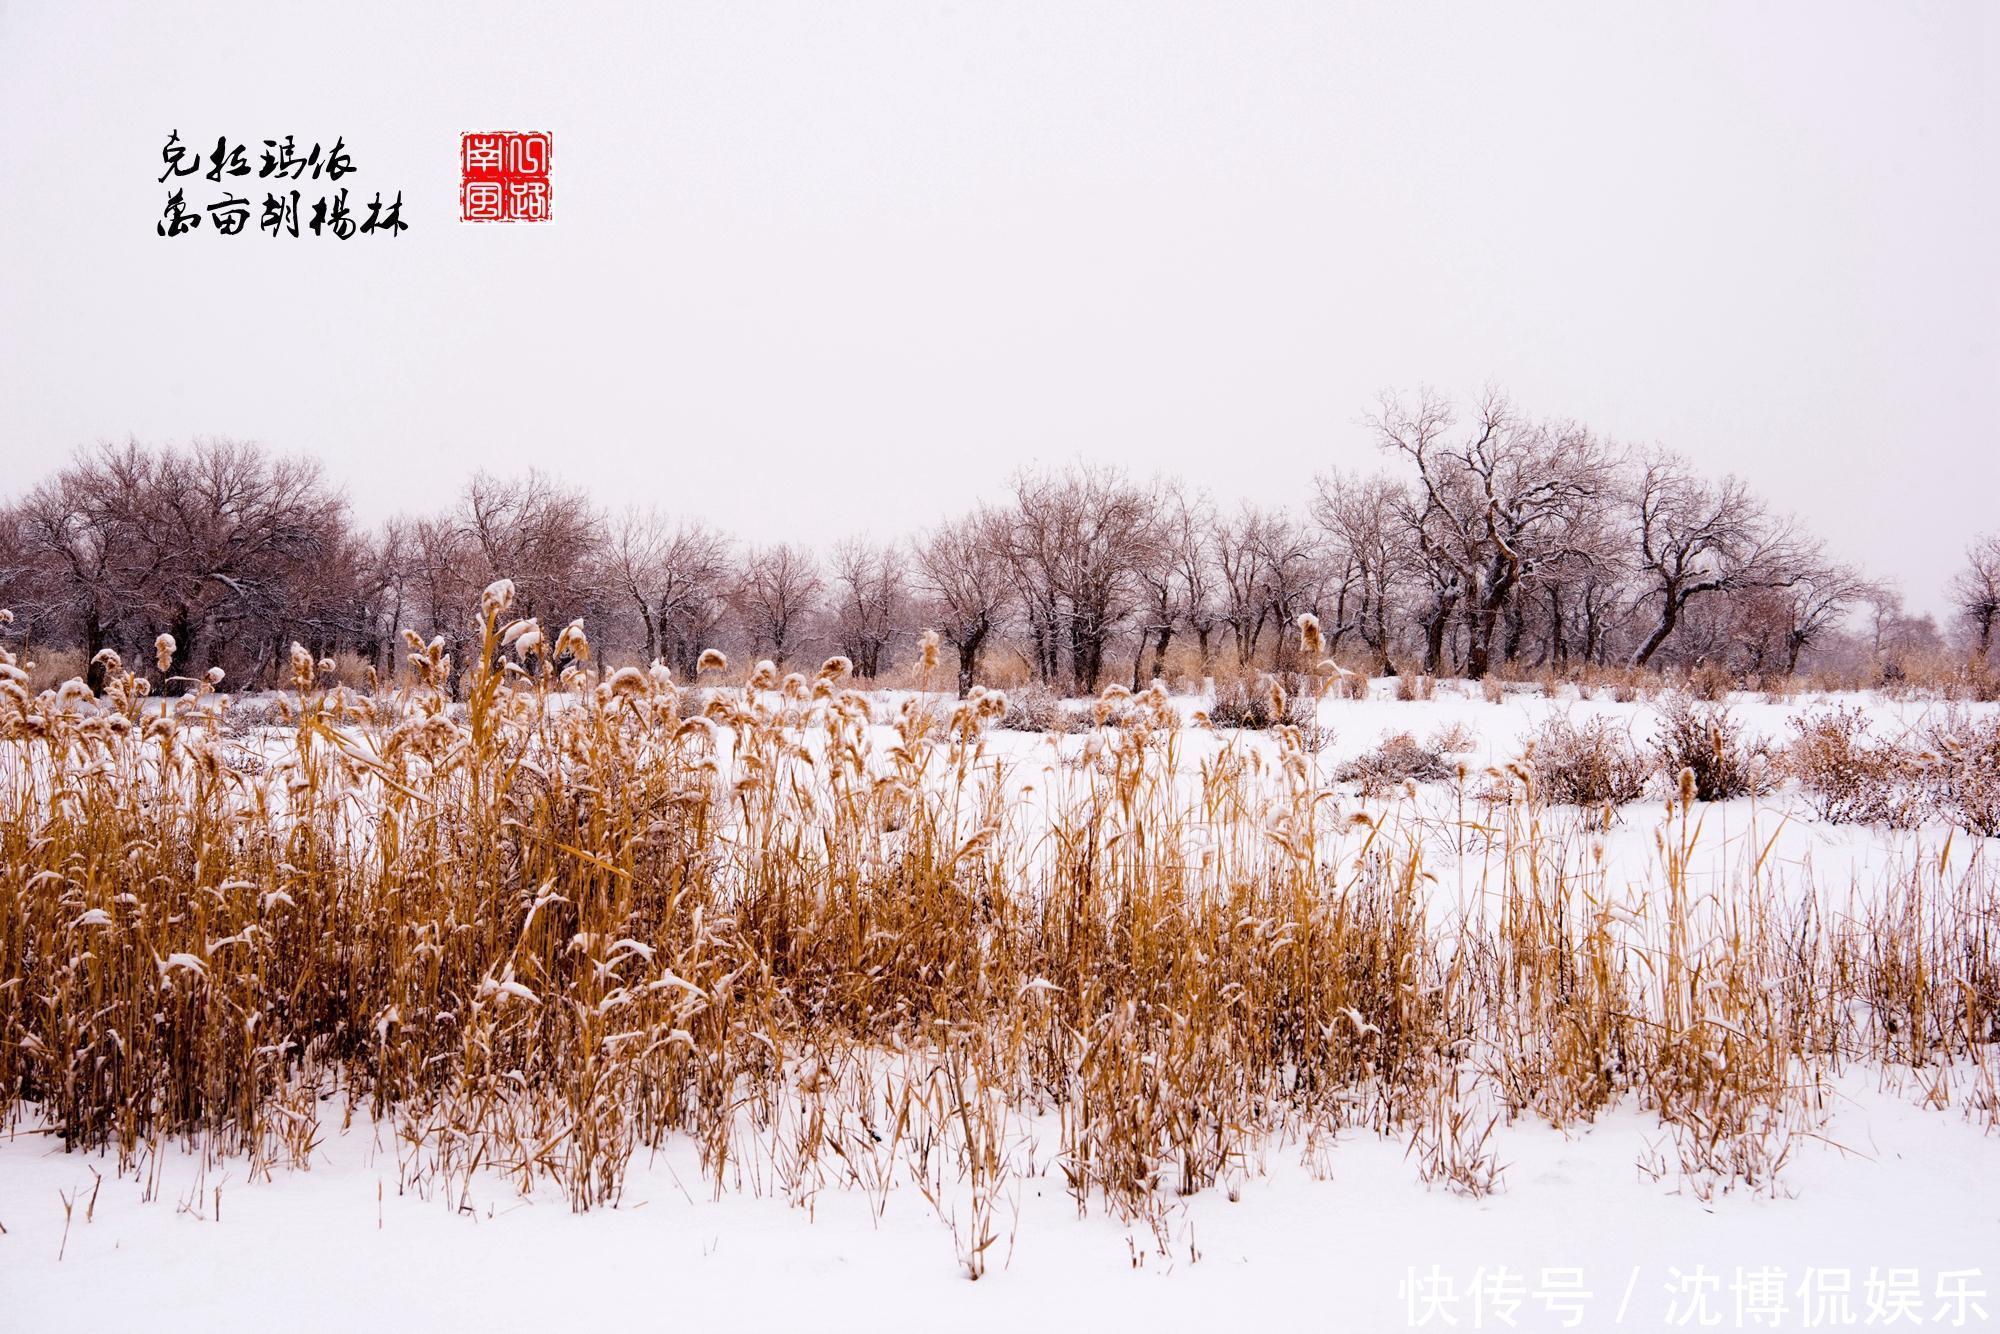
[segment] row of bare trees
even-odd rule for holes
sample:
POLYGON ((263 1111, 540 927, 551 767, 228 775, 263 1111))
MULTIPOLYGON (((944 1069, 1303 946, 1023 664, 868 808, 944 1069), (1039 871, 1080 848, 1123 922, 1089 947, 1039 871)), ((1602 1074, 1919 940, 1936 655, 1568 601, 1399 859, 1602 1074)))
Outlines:
POLYGON ((100 650, 131 647, 164 631, 174 637, 171 671, 181 677, 228 647, 237 659, 273 663, 291 638, 326 642, 351 630, 349 598, 376 554, 372 540, 354 529, 343 504, 314 463, 274 457, 253 446, 225 441, 182 451, 145 449, 135 444, 96 450, 57 473, 0 514, 0 583, 41 640, 77 646, 90 658, 93 687, 101 678, 100 650))
MULTIPOLYGON (((280 664, 291 641, 389 668, 403 628, 447 639, 462 660, 477 591, 499 576, 515 581, 518 610, 555 626, 580 617, 611 654, 666 662, 686 677, 709 646, 790 660, 839 651, 870 679, 893 669, 924 626, 938 630, 966 690, 996 653, 1065 689, 1227 665, 1297 667, 1299 615, 1317 614, 1330 652, 1364 670, 1483 676, 1499 667, 1716 663, 1741 671, 1791 672, 1833 640, 1883 656, 1941 643, 1939 631, 1732 477, 1707 477, 1670 451, 1620 449, 1575 421, 1531 417, 1494 392, 1463 410, 1429 393, 1385 400, 1370 421, 1385 468, 1321 471, 1301 505, 1226 509, 1182 484, 1093 466, 1015 475, 1004 497, 897 542, 854 537, 822 553, 791 542, 749 547, 695 517, 637 508, 614 514, 547 475, 475 476, 448 507, 363 530, 318 465, 227 440, 168 450, 130 444, 87 451, 0 511, 0 602, 18 611, 16 630, 44 646, 133 654, 169 632, 176 678, 217 663, 241 682, 280 664)), ((2000 618, 2000 535, 1977 540, 1950 590, 1969 648, 1984 659, 2000 618)))

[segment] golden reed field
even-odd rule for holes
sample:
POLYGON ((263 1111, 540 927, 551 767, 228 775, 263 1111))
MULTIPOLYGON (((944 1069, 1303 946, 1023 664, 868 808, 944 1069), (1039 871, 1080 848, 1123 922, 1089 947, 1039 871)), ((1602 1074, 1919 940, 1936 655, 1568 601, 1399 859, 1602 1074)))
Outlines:
POLYGON ((693 1141, 711 1190, 799 1195, 832 1183, 871 1195, 912 1182, 936 1203, 970 1277, 992 1262, 1025 1123, 1041 1125, 1077 1209, 1154 1219, 1174 1194, 1236 1187, 1256 1145, 1280 1134, 1308 1145, 1355 1125, 1406 1138, 1413 1178, 1480 1195, 1501 1179, 1491 1133, 1514 1117, 1575 1126, 1620 1103, 1658 1115, 1672 1149, 1653 1169, 1699 1191, 1766 1188, 1825 1115, 1827 1078, 1855 1061, 1918 1070, 1938 1114, 2000 1120, 2000 885, 1976 838, 1946 830, 1861 893, 1834 895, 1751 854, 1721 883, 1688 874, 1707 812, 1695 764, 1655 776, 1665 809, 1557 805, 1538 761, 1449 775, 1449 819, 1390 785, 1369 801, 1324 772, 1300 727, 1226 733, 1153 692, 1107 691, 1048 779, 1025 784, 994 729, 1007 705, 997 692, 884 700, 851 690, 839 658, 809 678, 760 665, 741 686, 677 681, 664 668, 595 670, 580 625, 554 636, 511 615, 506 582, 487 590, 460 702, 442 644, 412 640, 406 680, 370 693, 332 686, 302 649, 281 725, 232 736, 209 679, 166 701, 120 662, 100 702, 78 683, 31 698, 11 656, 0 671, 0 1121, 110 1155, 142 1179, 167 1145, 248 1161, 259 1175, 303 1164, 322 1137, 363 1118, 394 1144, 402 1184, 451 1196, 483 1171, 559 1188, 578 1211, 618 1202, 628 1163, 673 1136, 693 1141), (1593 849, 1609 818, 1657 822, 1647 874, 1615 875, 1593 849), (1457 850, 1452 874, 1433 872, 1438 847, 1457 850))

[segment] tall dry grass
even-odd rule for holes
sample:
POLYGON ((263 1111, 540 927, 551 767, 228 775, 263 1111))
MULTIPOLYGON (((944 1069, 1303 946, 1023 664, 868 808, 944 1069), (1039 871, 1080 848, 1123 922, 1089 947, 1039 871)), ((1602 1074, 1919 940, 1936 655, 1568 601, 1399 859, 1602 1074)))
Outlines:
MULTIPOLYGON (((77 687, 33 696, 0 665, 0 1118, 147 1174, 170 1141, 277 1169, 359 1116, 393 1137, 403 1186, 460 1201, 481 1172, 557 1186, 579 1210, 618 1202, 633 1158, 675 1136, 694 1143, 710 1187, 811 1199, 834 1186, 880 1201, 907 1184, 932 1201, 969 1276, 1004 1258, 1011 1216, 1031 1116, 1059 1125, 1053 1168, 1078 1204, 1164 1227, 1174 1194, 1239 1186, 1271 1142, 1322 1146, 1351 1126, 1404 1136, 1422 1180, 1475 1195, 1504 1185, 1493 1129, 1520 1115, 1573 1125, 1631 1099, 1672 1129, 1671 1174, 1698 1190, 1767 1186, 1820 1116, 1826 1073, 1853 1059, 1983 1071, 2000 1032, 2000 900, 1984 860, 1957 875, 1935 854, 1911 861, 1880 894, 1835 908, 1757 864, 1709 891, 1688 870, 1703 836, 1693 774, 1671 801, 1647 884, 1613 883, 1594 854, 1590 824, 1537 798, 1528 768, 1500 773, 1501 797, 1461 800, 1454 867, 1435 866, 1436 829, 1407 809, 1347 807, 1292 725, 1197 751, 1162 691, 1108 691, 1052 776, 1028 794, 991 736, 1006 699, 911 697, 879 721, 836 659, 811 678, 758 665, 739 686, 677 682, 662 668, 593 672, 584 633, 513 620, 505 584, 488 591, 460 704, 443 644, 411 642, 411 686, 375 697, 328 683, 331 668, 299 653, 284 731, 232 738, 206 693, 160 702, 120 663, 102 702, 77 687)), ((1990 1077, 1963 1094, 1993 1118, 1990 1077)))

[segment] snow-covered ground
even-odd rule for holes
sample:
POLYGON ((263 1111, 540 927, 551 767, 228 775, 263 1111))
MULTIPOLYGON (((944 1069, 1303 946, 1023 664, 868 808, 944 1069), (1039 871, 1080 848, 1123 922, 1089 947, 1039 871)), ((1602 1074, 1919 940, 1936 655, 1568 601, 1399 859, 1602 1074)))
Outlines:
MULTIPOLYGON (((171 1150, 120 1179, 108 1159, 72 1154, 25 1126, 0 1144, 0 1330, 545 1330, 558 1327, 785 1329, 1298 1328, 1338 1330, 1767 1328, 2000 1327, 2000 1135, 1979 1103, 1986 1073, 1964 1064, 1946 1073, 1848 1067, 1824 1092, 1825 1122, 1795 1143, 1775 1190, 1711 1191, 1677 1179, 1666 1127, 1628 1102, 1590 1125, 1559 1132, 1529 1117, 1495 1132, 1504 1175, 1499 1193, 1475 1201, 1423 1185, 1402 1141, 1349 1130, 1334 1143, 1270 1143, 1236 1182, 1184 1199, 1168 1197, 1158 1219, 1123 1223, 1095 1203, 1082 1218, 1054 1163, 1052 1126, 1023 1122, 988 1276, 968 1283, 938 1209, 907 1181, 888 1190, 878 1216, 867 1193, 832 1186, 803 1201, 747 1191, 712 1199, 686 1143, 633 1166, 620 1206, 578 1215, 547 1189, 525 1197, 499 1176, 459 1189, 404 1193, 392 1136, 330 1110, 310 1169, 253 1179, 247 1163, 171 1150)), ((1717 882, 1762 856, 1768 879, 1824 895, 1867 894, 1888 870, 1947 855, 1955 871, 2000 854, 1994 840, 1821 823, 1785 791, 1707 808, 1696 870, 1717 882)), ((1319 720, 1332 737, 1313 759, 1326 773, 1399 731, 1422 740, 1458 723, 1476 739, 1464 760, 1476 770, 1517 757, 1523 737, 1552 712, 1617 718, 1644 746, 1654 723, 1648 704, 1514 694, 1498 704, 1446 684, 1433 701, 1396 702, 1381 682, 1373 699, 1325 701, 1319 720)), ((1643 885, 1656 875, 1660 801, 1631 804, 1601 837, 1609 880, 1643 885)), ((1014 788, 1050 786, 1088 739, 998 732, 989 743, 1014 788)), ((1792 717, 1836 700, 1731 701, 1749 735, 1784 742, 1792 717)), ((1476 885, 1481 854, 1440 833, 1424 854, 1444 886, 1476 885)), ((1878 734, 1909 734, 1948 705, 1866 697, 1878 734)), ((1456 795, 1442 784, 1400 801, 1412 827, 1447 827, 1456 795)), ((1270 738, 1188 731, 1182 738, 1187 771, 1229 743, 1276 753, 1270 738)))
POLYGON ((1846 1318, 1823 1318, 1820 1328, 1878 1326, 1909 1297, 1925 1326, 1949 1327, 1957 1287, 1990 1291, 1965 1328, 2000 1321, 2000 1141, 1954 1107, 1923 1109, 1928 1087, 1851 1071, 1838 1088, 1824 1141, 1800 1143, 1777 1196, 1736 1192, 1704 1201, 1659 1170, 1664 1132, 1652 1118, 1626 1107, 1570 1134, 1525 1120, 1498 1133, 1507 1186, 1477 1201, 1421 1186, 1400 1142, 1352 1131, 1330 1146, 1274 1145, 1233 1202, 1222 1188, 1171 1203, 1161 1229, 1078 1214, 1056 1167, 1013 1181, 999 1260, 977 1284, 961 1276, 948 1230, 914 1187, 892 1189, 879 1219, 859 1191, 826 1190, 804 1207, 781 1199, 705 1194, 691 1147, 635 1167, 622 1207, 578 1215, 549 1193, 523 1198, 504 1180, 481 1181, 466 1212, 457 1198, 398 1196, 394 1156, 361 1128, 328 1140, 311 1169, 251 1182, 241 1162, 208 1166, 178 1152, 159 1165, 150 1203, 142 1184, 30 1134, 0 1142, 0 1329, 27 1331, 273 1331, 643 1329, 1009 1330, 1037 1329, 1664 1329, 1680 1314, 1719 1328, 1757 1328, 1775 1306, 1794 1329, 1848 1288, 1846 1318))

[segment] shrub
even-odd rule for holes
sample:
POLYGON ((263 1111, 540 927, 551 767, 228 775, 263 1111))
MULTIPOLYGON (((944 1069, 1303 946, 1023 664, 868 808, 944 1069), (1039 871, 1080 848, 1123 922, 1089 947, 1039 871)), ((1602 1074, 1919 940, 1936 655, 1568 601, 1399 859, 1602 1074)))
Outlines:
POLYGON ((228 696, 221 715, 224 734, 234 737, 265 729, 289 729, 297 725, 297 708, 293 699, 279 692, 265 691, 228 696))
POLYGON ((1453 720, 1439 725, 1431 734, 1426 744, 1431 749, 1443 755, 1468 753, 1478 747, 1478 736, 1463 721, 1453 720))
POLYGON ((1065 734, 1085 730, 1089 723, 1087 706, 1075 706, 1039 681, 1030 681, 1006 692, 1006 707, 999 725, 1004 730, 1065 734))
POLYGON ((1725 701, 1736 685, 1735 678, 1729 670, 1717 663, 1709 662, 1696 667, 1689 675, 1687 689, 1694 696, 1703 701, 1712 703, 1725 701))
POLYGON ((1524 762, 1540 795, 1551 803, 1585 806, 1624 805, 1642 797, 1652 766, 1633 744, 1627 730, 1602 717, 1577 724, 1562 716, 1552 716, 1526 738, 1524 762))
POLYGON ((1349 700, 1365 700, 1371 697, 1372 679, 1364 672, 1345 672, 1334 678, 1333 691, 1338 698, 1349 700))
POLYGON ((1654 744, 1662 767, 1672 779, 1685 770, 1693 775, 1696 798, 1704 802, 1723 801, 1769 790, 1768 751, 1762 744, 1752 746, 1743 739, 1741 723, 1727 707, 1676 694, 1655 705, 1663 724, 1654 744))
POLYGON ((1789 703, 1806 689, 1806 683, 1796 674, 1774 677, 1763 684, 1765 702, 1776 704, 1789 703))
POLYGON ((1219 685, 1208 711, 1212 726, 1260 730, 1280 725, 1290 725, 1309 730, 1316 721, 1316 701, 1309 694, 1287 690, 1277 678, 1266 676, 1255 681, 1235 680, 1219 685))
POLYGON ((1884 823, 1905 828, 1920 819, 1923 804, 1917 784, 1920 768, 1917 757, 1896 744, 1873 740, 1866 717, 1860 710, 1843 706, 1791 719, 1795 737, 1788 748, 1788 769, 1797 778, 1804 801, 1820 818, 1831 823, 1884 823))
POLYGON ((1409 733, 1396 733, 1387 737, 1374 749, 1341 766, 1336 772, 1336 779, 1360 783, 1363 796, 1374 797, 1406 782, 1424 782, 1443 781, 1451 776, 1439 751, 1418 743, 1409 733))
POLYGON ((1402 702, 1425 701, 1434 697, 1435 678, 1419 672, 1403 671, 1396 676, 1395 698, 1402 702))
POLYGON ((2000 837, 2000 715, 1975 716, 1955 711, 1928 729, 1921 782, 1926 798, 1940 817, 1980 837, 2000 837))

